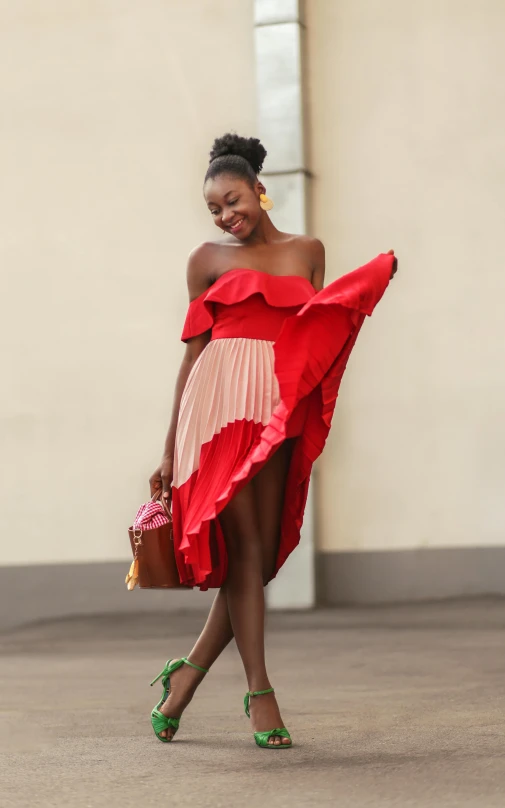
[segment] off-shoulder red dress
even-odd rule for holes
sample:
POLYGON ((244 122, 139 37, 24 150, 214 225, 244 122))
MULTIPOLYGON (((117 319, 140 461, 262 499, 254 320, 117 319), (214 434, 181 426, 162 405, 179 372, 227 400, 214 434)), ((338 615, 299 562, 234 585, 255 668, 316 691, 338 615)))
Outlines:
POLYGON ((297 276, 276 276, 249 269, 234 269, 221 276, 213 286, 190 304, 182 336, 184 342, 211 329, 211 339, 193 366, 182 397, 176 436, 173 485, 174 546, 181 582, 204 590, 222 585, 227 575, 227 552, 218 516, 237 491, 259 471, 286 438, 295 438, 287 482, 275 575, 299 541, 312 465, 323 449, 328 434, 343 372, 365 316, 370 315, 389 284, 394 257, 382 254, 368 264, 335 281, 317 294, 308 279, 297 276))

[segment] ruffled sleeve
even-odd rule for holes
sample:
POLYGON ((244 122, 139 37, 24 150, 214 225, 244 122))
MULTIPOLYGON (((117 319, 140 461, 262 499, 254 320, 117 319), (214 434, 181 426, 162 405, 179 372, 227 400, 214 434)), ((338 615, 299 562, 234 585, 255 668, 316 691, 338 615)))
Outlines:
POLYGON ((345 275, 331 283, 311 299, 300 313, 311 307, 329 304, 337 304, 360 314, 370 316, 383 295, 389 283, 393 266, 394 256, 386 254, 381 254, 367 264, 345 275))
POLYGON ((182 342, 186 342, 191 339, 204 333, 212 328, 214 320, 212 310, 213 308, 212 303, 205 300, 205 295, 201 295, 190 303, 181 337, 182 342))
POLYGON ((370 316, 383 295, 389 283, 395 257, 388 254, 381 254, 369 263, 342 277, 330 285, 328 295, 334 302, 338 302, 347 308, 355 310, 365 315, 370 316))
POLYGON ((330 419, 342 375, 358 333, 366 316, 370 316, 388 286, 393 266, 394 255, 379 255, 376 259, 335 281, 316 294, 296 315, 287 319, 274 346, 276 371, 282 400, 292 410, 299 400, 310 393, 319 383, 323 382, 323 400, 328 391, 328 379, 324 379, 332 368, 332 396, 330 419))

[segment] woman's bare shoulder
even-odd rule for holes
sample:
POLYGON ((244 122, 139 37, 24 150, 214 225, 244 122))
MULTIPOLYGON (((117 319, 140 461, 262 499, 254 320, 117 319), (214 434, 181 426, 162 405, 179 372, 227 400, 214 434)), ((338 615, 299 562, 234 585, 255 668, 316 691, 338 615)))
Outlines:
POLYGON ((206 241, 202 243, 193 249, 189 255, 187 266, 187 278, 188 288, 191 300, 198 296, 209 288, 215 280, 215 269, 219 251, 223 248, 223 243, 206 241))
POLYGON ((319 239, 311 236, 299 234, 282 233, 283 241, 292 243, 299 247, 303 248, 310 251, 315 250, 315 251, 323 249, 324 250, 323 242, 319 239))
POLYGON ((323 242, 319 239, 313 237, 309 239, 308 247, 310 251, 312 258, 313 266, 318 267, 322 264, 324 268, 325 256, 325 248, 323 242))
POLYGON ((324 260, 325 250, 323 243, 320 239, 306 235, 293 234, 283 233, 284 239, 287 243, 291 243, 299 251, 304 254, 307 261, 311 266, 318 266, 324 260))
POLYGON ((219 248, 221 246, 219 242, 205 241, 198 245, 190 252, 189 257, 189 261, 193 262, 197 262, 201 260, 206 260, 214 254, 219 248))
POLYGON ((325 249, 322 241, 317 238, 305 235, 291 236, 294 241, 298 255, 302 255, 306 264, 310 267, 311 273, 311 282, 316 291, 320 291, 324 286, 325 264, 325 249))

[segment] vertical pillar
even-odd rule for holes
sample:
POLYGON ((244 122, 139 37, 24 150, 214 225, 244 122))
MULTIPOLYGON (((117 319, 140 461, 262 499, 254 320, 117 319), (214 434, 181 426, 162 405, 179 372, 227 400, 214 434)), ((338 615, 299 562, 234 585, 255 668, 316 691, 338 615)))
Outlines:
MULTIPOLYGON (((258 118, 258 134, 269 152, 262 175, 269 195, 276 201, 272 217, 278 229, 303 234, 307 230, 307 195, 309 176, 307 167, 304 130, 303 67, 303 0, 255 0, 255 47, 258 118)), ((314 605, 314 556, 313 497, 309 492, 300 547, 288 560, 276 579, 267 589, 269 607, 278 609, 297 608, 309 608, 314 605)))

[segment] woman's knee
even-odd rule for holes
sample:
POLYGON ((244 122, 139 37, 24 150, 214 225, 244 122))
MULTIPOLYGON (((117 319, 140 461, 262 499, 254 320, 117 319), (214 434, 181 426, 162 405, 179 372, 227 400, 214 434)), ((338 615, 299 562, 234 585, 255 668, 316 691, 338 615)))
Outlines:
POLYGON ((250 484, 238 493, 222 512, 219 518, 228 554, 234 557, 256 559, 261 556, 261 540, 253 491, 250 484))
POLYGON ((230 561, 245 562, 261 568, 262 564, 262 546, 259 533, 252 525, 246 525, 234 519, 226 519, 221 521, 228 556, 230 561))
POLYGON ((236 532, 233 536, 229 536, 226 540, 226 546, 229 559, 233 561, 243 561, 258 567, 262 568, 262 553, 261 542, 252 533, 247 535, 236 532))

